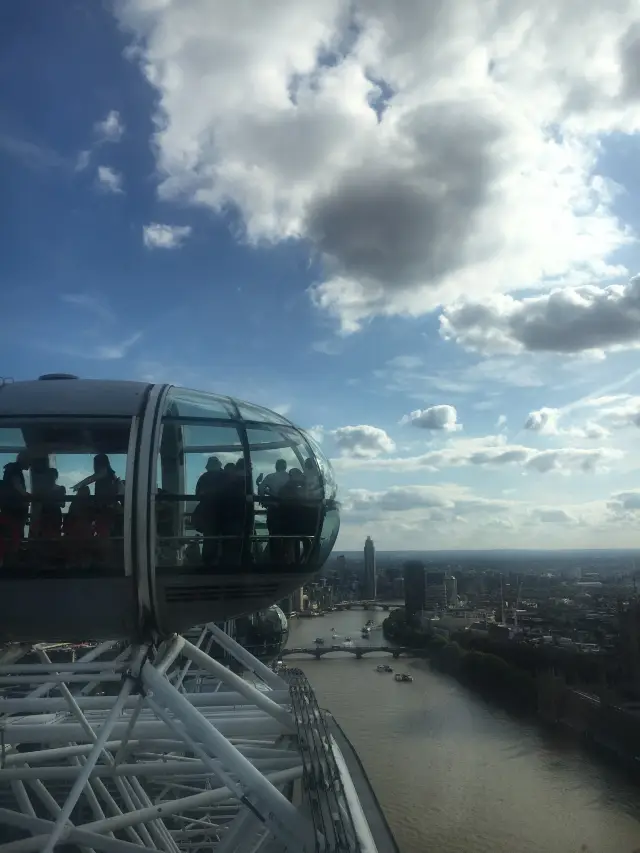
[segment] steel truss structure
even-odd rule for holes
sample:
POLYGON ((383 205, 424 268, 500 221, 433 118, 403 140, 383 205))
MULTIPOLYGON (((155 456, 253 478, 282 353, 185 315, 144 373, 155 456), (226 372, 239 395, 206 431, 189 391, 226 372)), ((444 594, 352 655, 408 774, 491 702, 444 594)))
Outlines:
POLYGON ((51 853, 55 850, 121 853, 148 851, 207 853, 313 853, 376 853, 376 846, 345 761, 304 675, 296 670, 284 675, 267 667, 217 626, 208 624, 193 643, 177 634, 158 646, 125 646, 105 641, 77 657, 46 646, 9 645, 0 651, 0 853, 51 853), (243 678, 207 654, 216 642, 246 672, 243 678))

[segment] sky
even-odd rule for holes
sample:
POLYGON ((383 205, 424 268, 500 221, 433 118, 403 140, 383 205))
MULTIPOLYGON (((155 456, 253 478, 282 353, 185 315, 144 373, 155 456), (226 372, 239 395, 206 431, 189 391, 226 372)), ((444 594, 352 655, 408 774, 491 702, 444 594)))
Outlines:
POLYGON ((0 43, 0 375, 23 380, 56 370, 91 378, 142 379, 231 394, 272 408, 314 433, 335 468, 343 511, 338 549, 357 549, 370 534, 379 549, 636 547, 640 542, 640 290, 638 236, 640 221, 640 7, 637 0, 586 4, 577 0, 401 0, 119 0, 100 3, 24 1, 3 6, 0 43))

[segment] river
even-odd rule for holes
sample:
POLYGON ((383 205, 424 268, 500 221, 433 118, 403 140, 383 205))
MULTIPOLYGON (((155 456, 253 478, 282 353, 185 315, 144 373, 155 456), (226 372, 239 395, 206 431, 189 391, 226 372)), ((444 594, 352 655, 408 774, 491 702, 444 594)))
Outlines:
MULTIPOLYGON (((396 669, 411 673, 414 684, 397 684, 392 676, 375 672, 376 655, 358 659, 337 653, 317 660, 291 656, 286 663, 305 669, 321 705, 332 711, 358 750, 403 853, 640 853, 640 786, 559 735, 551 734, 533 722, 523 722, 488 704, 450 678, 431 671, 426 660, 388 660, 396 669)), ((317 636, 330 643, 333 626, 342 638, 349 636, 360 645, 383 645, 382 631, 373 631, 370 641, 360 640, 360 629, 369 617, 380 624, 386 613, 353 611, 328 614, 322 618, 290 620, 289 646, 309 647, 317 636)))

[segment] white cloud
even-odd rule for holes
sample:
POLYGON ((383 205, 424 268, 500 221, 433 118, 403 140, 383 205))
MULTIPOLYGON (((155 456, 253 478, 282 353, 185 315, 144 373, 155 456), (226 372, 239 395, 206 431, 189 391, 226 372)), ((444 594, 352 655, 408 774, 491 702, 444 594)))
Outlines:
POLYGON ((496 422, 496 429, 500 429, 506 426, 508 420, 506 415, 504 414, 500 414, 496 422))
POLYGON ((59 298, 68 305, 85 310, 96 317, 99 320, 109 323, 113 322, 116 318, 114 313, 111 309, 99 296, 89 293, 79 292, 77 293, 70 293, 60 294, 59 298))
POLYGON ((482 302, 466 301, 445 308, 441 317, 441 334, 471 350, 486 352, 504 352, 541 351, 571 353, 593 351, 601 354, 611 350, 634 349, 640 346, 640 276, 636 276, 625 285, 565 287, 546 295, 517 299, 507 295, 497 295, 482 302))
POLYGON ((97 178, 98 186, 104 191, 109 193, 118 194, 123 192, 123 178, 121 174, 109 166, 98 166, 97 171, 97 178))
POLYGON ((143 241, 145 246, 149 248, 154 248, 171 249, 180 247, 192 232, 191 226, 175 226, 164 224, 152 223, 143 227, 143 241))
POLYGON ((93 127, 99 142, 118 142, 122 137, 125 129, 121 119, 120 114, 117 110, 111 110, 104 119, 98 122, 93 127))
POLYGON ((373 511, 390 512, 401 512, 413 509, 444 508, 451 509, 455 506, 451 495, 446 487, 436 486, 423 486, 412 485, 401 487, 392 487, 386 490, 374 491, 363 489, 353 489, 349 490, 343 503, 346 512, 364 512, 369 514, 373 511))
POLYGON ((331 339, 317 340, 311 344, 311 348, 313 351, 332 356, 341 354, 342 348, 339 341, 331 339))
POLYGON ((537 508, 531 511, 531 515, 534 520, 544 523, 561 524, 575 524, 577 520, 563 509, 559 508, 537 508))
POLYGON ((602 447, 594 448, 566 447, 538 450, 524 445, 508 444, 503 435, 460 441, 452 441, 445 447, 416 456, 402 456, 378 458, 340 458, 333 460, 336 467, 344 471, 355 470, 370 470, 402 472, 410 472, 422 469, 426 471, 437 471, 448 468, 467 467, 504 467, 515 466, 522 470, 545 474, 551 472, 567 473, 572 472, 588 473, 600 470, 606 470, 608 466, 623 458, 624 454, 620 449, 602 447))
POLYGON ((417 356, 408 355, 392 357, 387 363, 389 368, 403 370, 408 370, 408 371, 417 369, 423 366, 423 359, 417 356))
POLYGON ((271 407, 273 411, 283 416, 283 417, 287 417, 290 412, 292 407, 290 403, 283 403, 271 407))
POLYGON ((353 458, 372 458, 384 453, 394 452, 395 448, 395 443, 383 429, 368 425, 359 425, 357 426, 344 426, 333 431, 332 435, 337 445, 345 456, 349 456, 353 458))
POLYGON ((384 541, 387 549, 424 549, 427 535, 429 548, 491 548, 502 547, 539 548, 542 540, 548 548, 567 547, 635 547, 640 493, 624 493, 623 497, 635 508, 626 510, 621 508, 613 495, 610 501, 594 500, 543 505, 531 500, 502 500, 481 498, 470 489, 452 484, 443 484, 436 486, 413 485, 375 491, 362 489, 348 491, 343 498, 342 548, 360 547, 366 533, 373 535, 377 543, 384 541))
POLYGON ((18 160, 27 166, 34 169, 62 169, 70 167, 68 161, 54 150, 44 145, 40 145, 25 139, 2 132, 0 136, 0 152, 18 160))
POLYGON ((92 292, 71 292, 58 294, 57 298, 65 304, 65 317, 71 308, 78 310, 78 316, 70 316, 70 323, 63 337, 57 340, 48 338, 38 342, 40 347, 49 352, 64 355, 73 359, 112 361, 124 359, 141 339, 144 333, 136 331, 124 337, 123 321, 110 306, 104 297, 92 292))
POLYGON ((319 444, 321 444, 323 440, 325 431, 323 425, 314 425, 305 431, 319 444))
POLYGON ((628 394, 619 394, 584 398, 561 408, 543 408, 530 412, 524 424, 524 429, 537 432, 542 435, 601 440, 610 436, 610 431, 632 427, 640 427, 640 396, 628 394), (564 426, 562 423, 568 419, 574 420, 587 409, 589 416, 585 421, 564 426))
POLYGON ((48 341, 42 342, 41 347, 50 352, 67 356, 74 359, 80 359, 107 361, 113 361, 125 358, 133 347, 142 337, 142 332, 137 332, 124 339, 88 345, 84 342, 80 345, 52 343, 48 341))
POLYGON ((418 358, 400 357, 386 362, 383 367, 373 371, 373 379, 387 391, 401 392, 418 401, 439 395, 454 396, 463 396, 482 389, 485 398, 473 404, 475 411, 491 409, 496 405, 496 397, 503 388, 515 387, 522 388, 546 386, 542 365, 533 366, 528 358, 518 357, 488 358, 463 367, 457 367, 450 364, 440 369, 418 365, 418 358))
MULTIPOLYGON (((613 6, 546 0, 488 4, 479 0, 456 0, 432 5, 419 0, 316 0, 212 5, 206 0, 122 0, 116 8, 121 24, 135 37, 141 67, 158 94, 156 146, 161 198, 176 198, 222 211, 230 207, 239 213, 250 242, 308 239, 324 262, 325 276, 313 289, 314 304, 337 317, 344 331, 354 331, 368 316, 399 313, 418 315, 469 293, 479 300, 492 292, 505 293, 550 283, 603 281, 622 270, 606 260, 632 237, 611 212, 617 188, 598 173, 599 135, 614 131, 630 134, 640 128, 640 105, 634 75, 636 4, 631 0, 615 0, 613 6)), ((494 335, 514 348, 525 346, 499 328, 494 335)))
POLYGON ((557 421, 559 414, 559 410, 551 408, 542 408, 542 409, 530 412, 524 424, 524 429, 533 431, 549 435, 557 434, 557 421))
POLYGON ((123 340, 115 343, 99 345, 93 352, 92 357, 101 360, 116 360, 124 358, 132 347, 141 339, 143 333, 136 333, 123 340))
POLYGON ((617 395, 608 397, 596 398, 589 401, 591 406, 598 409, 597 417, 601 422, 614 429, 629 427, 640 427, 640 396, 634 395, 617 395))
POLYGON ((89 165, 91 157, 91 150, 83 150, 78 153, 76 160, 75 171, 80 172, 84 171, 89 165))
POLYGON ((462 425, 457 422, 457 412, 455 407, 450 405, 435 405, 422 410, 416 410, 407 415, 403 416, 400 422, 401 425, 410 424, 417 427, 428 430, 454 432, 462 429, 462 425))

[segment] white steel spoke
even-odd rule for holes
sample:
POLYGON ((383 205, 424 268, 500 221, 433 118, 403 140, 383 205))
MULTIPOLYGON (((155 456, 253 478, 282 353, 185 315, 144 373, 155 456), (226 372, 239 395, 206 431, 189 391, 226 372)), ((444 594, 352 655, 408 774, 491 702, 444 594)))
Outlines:
POLYGON ((342 754, 324 728, 323 718, 308 686, 275 673, 214 624, 192 633, 195 642, 174 634, 156 648, 105 642, 78 654, 72 646, 16 645, 0 648, 0 853, 52 853, 63 845, 78 851, 124 853, 135 850, 174 853, 376 853, 376 848, 342 754), (233 658, 248 676, 236 675, 219 660, 233 658))

